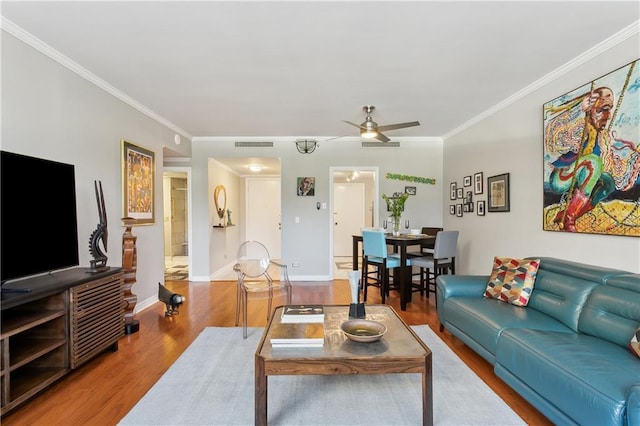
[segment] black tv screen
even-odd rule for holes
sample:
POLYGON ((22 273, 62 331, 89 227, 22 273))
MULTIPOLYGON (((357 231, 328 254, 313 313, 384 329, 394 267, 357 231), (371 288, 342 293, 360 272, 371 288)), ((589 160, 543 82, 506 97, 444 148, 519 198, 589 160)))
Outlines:
POLYGON ((0 177, 0 278, 2 282, 79 265, 75 180, 75 173, 73 165, 17 154, 1 150, 0 177))

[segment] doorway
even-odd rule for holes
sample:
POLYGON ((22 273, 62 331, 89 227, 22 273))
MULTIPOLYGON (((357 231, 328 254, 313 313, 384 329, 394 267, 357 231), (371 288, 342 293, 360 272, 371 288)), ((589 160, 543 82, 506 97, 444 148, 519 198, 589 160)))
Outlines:
POLYGON ((378 220, 377 216, 378 204, 377 200, 378 186, 377 176, 378 172, 378 167, 354 167, 330 167, 331 183, 331 234, 330 255, 333 278, 346 279, 348 271, 352 269, 352 235, 359 234, 362 227, 376 226, 378 220))
POLYGON ((163 220, 165 280, 188 280, 190 275, 190 228, 190 169, 181 168, 165 167, 163 171, 163 220))

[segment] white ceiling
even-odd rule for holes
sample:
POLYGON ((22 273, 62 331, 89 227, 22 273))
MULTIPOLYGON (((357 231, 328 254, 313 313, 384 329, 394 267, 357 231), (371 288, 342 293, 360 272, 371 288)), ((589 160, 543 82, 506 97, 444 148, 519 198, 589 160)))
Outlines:
POLYGON ((640 1, 459 2, 455 1, 295 1, 277 2, 255 1, 139 1, 79 1, 61 2, 2 1, 3 28, 31 34, 169 124, 172 129, 186 137, 314 137, 357 136, 357 129, 341 121, 362 122, 365 116, 361 106, 375 104, 374 120, 381 125, 418 120, 422 126, 387 132, 388 137, 445 137, 589 50, 640 19, 640 1))

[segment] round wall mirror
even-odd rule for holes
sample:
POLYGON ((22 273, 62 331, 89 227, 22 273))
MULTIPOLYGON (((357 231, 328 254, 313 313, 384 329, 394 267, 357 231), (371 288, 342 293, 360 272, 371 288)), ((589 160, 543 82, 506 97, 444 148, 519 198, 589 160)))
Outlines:
POLYGON ((225 216, 227 198, 226 197, 226 188, 222 185, 217 185, 214 190, 214 200, 217 213, 220 219, 224 219, 224 214, 225 216))

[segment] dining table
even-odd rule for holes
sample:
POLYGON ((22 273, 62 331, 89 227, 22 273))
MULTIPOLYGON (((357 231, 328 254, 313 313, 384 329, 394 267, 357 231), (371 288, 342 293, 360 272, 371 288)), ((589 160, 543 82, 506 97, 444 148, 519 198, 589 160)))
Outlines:
MULTIPOLYGON (((385 238, 387 245, 394 247, 392 252, 400 254, 400 265, 398 277, 394 276, 394 281, 397 277, 397 283, 400 295, 400 307, 402 311, 406 310, 407 303, 411 302, 412 296, 412 269, 411 265, 407 265, 407 260, 409 256, 407 248, 411 246, 422 246, 427 243, 431 243, 435 241, 435 235, 421 234, 402 234, 395 236, 391 233, 387 233, 385 238)), ((362 235, 352 235, 353 240, 352 265, 352 270, 358 270, 359 266, 358 260, 361 255, 361 244, 363 239, 362 235)))

